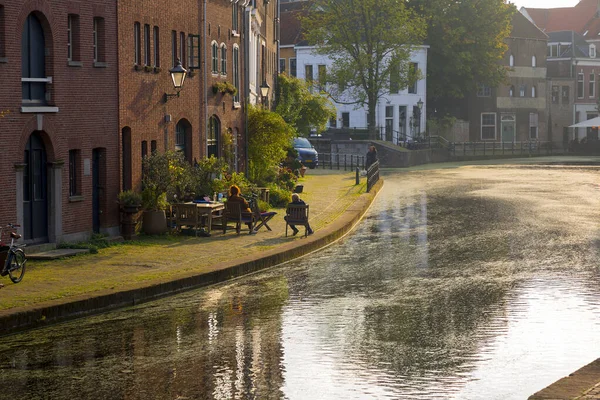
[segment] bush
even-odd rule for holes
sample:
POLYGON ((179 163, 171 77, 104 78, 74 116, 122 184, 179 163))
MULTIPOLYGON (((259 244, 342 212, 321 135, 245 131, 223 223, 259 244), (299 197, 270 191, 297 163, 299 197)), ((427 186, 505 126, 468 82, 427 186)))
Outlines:
POLYGON ((119 193, 118 197, 118 201, 121 206, 140 206, 142 203, 142 199, 140 194, 132 190, 126 190, 128 191, 123 191, 119 193))
POLYGON ((270 191, 270 204, 274 207, 282 208, 287 206, 287 204, 291 202, 291 191, 287 190, 276 185, 272 185, 269 187, 270 191))
POLYGON ((279 173, 277 177, 277 183, 280 187, 285 188, 289 190, 293 190, 296 185, 298 178, 292 170, 287 168, 280 168, 279 173))

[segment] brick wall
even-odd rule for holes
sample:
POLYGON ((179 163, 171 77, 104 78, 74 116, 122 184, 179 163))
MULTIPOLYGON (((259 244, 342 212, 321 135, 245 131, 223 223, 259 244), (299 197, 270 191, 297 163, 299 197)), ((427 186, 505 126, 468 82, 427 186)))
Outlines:
MULTIPOLYGON (((116 13, 115 2, 96 0, 83 2, 34 0, 30 1, 0 0, 4 20, 0 24, 6 34, 3 45, 6 62, 0 62, 0 111, 8 112, 0 121, 0 189, 3 199, 0 209, 0 224, 17 220, 17 210, 24 206, 17 203, 17 186, 15 164, 23 163, 25 146, 32 132, 41 129, 49 163, 65 162, 62 172, 62 214, 58 217, 62 222, 62 234, 67 235, 92 232, 92 174, 86 175, 81 171, 81 196, 74 201, 69 195, 68 153, 72 149, 79 149, 82 160, 91 160, 93 148, 106 148, 106 176, 113 175, 118 169, 117 146, 118 140, 117 105, 116 13), (42 25, 45 37, 46 77, 52 77, 52 83, 47 85, 48 105, 58 107, 59 112, 41 113, 21 113, 21 39, 24 22, 30 13, 35 13, 42 25), (93 65, 93 17, 102 17, 104 21, 105 52, 103 65, 93 65), (68 14, 78 15, 79 31, 72 36, 79 39, 77 63, 67 63, 67 26, 68 14)), ((101 228, 109 228, 118 225, 118 211, 114 201, 119 187, 110 180, 100 195, 101 228)))

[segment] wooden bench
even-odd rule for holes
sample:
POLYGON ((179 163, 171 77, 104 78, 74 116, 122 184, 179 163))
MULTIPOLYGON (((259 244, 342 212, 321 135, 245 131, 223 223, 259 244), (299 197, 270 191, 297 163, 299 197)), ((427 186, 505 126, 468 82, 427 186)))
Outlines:
POLYGON ((286 214, 284 218, 286 222, 286 238, 288 235, 288 226, 291 225, 297 226, 299 225, 304 226, 305 230, 305 237, 308 236, 309 218, 309 205, 303 204, 293 204, 289 203, 286 209, 286 214))

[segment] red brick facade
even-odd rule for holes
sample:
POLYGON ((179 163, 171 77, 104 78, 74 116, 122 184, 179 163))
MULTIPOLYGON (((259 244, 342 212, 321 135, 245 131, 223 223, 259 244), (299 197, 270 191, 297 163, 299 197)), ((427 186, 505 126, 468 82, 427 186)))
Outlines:
POLYGON ((39 0, 0 0, 0 111, 0 167, 2 202, 0 206, 0 224, 19 222, 24 225, 22 231, 30 241, 57 241, 83 238, 93 230, 95 213, 98 231, 113 233, 118 225, 118 210, 115 202, 119 187, 112 178, 118 171, 118 132, 117 109, 116 6, 114 1, 92 0, 81 2, 58 0, 52 2, 39 0), (29 61, 43 70, 41 74, 29 76, 22 68, 22 36, 31 20, 31 26, 40 26, 43 33, 43 44, 36 44, 45 55, 45 59, 32 56, 29 61), (26 148, 33 132, 42 140, 46 163, 26 166, 26 148), (46 92, 35 103, 24 101, 22 93, 28 85, 35 86, 46 92), (74 151, 77 178, 74 194, 70 189, 69 151, 74 151), (46 198, 39 201, 39 209, 46 212, 42 224, 38 214, 29 212, 29 196, 46 198), (30 185, 40 195, 28 193, 25 186, 34 172, 45 186, 30 185), (48 226, 45 232, 33 234, 29 226, 33 223, 48 226), (100 59, 94 60, 94 26, 98 29, 97 41, 100 59), (69 19, 71 23, 72 58, 68 60, 68 39, 69 19), (43 83, 22 83, 22 78, 43 78, 43 83), (94 163, 99 169, 99 175, 94 175, 94 163), (99 203, 94 209, 94 193, 99 203), (96 177, 96 191, 93 184, 96 177))

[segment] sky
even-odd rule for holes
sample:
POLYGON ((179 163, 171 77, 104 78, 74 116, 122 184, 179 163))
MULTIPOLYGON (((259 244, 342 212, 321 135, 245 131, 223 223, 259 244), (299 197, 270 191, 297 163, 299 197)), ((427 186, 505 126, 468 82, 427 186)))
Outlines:
POLYGON ((552 8, 567 7, 571 7, 577 4, 580 0, 508 0, 513 3, 517 6, 518 10, 522 7, 537 8, 552 8))

